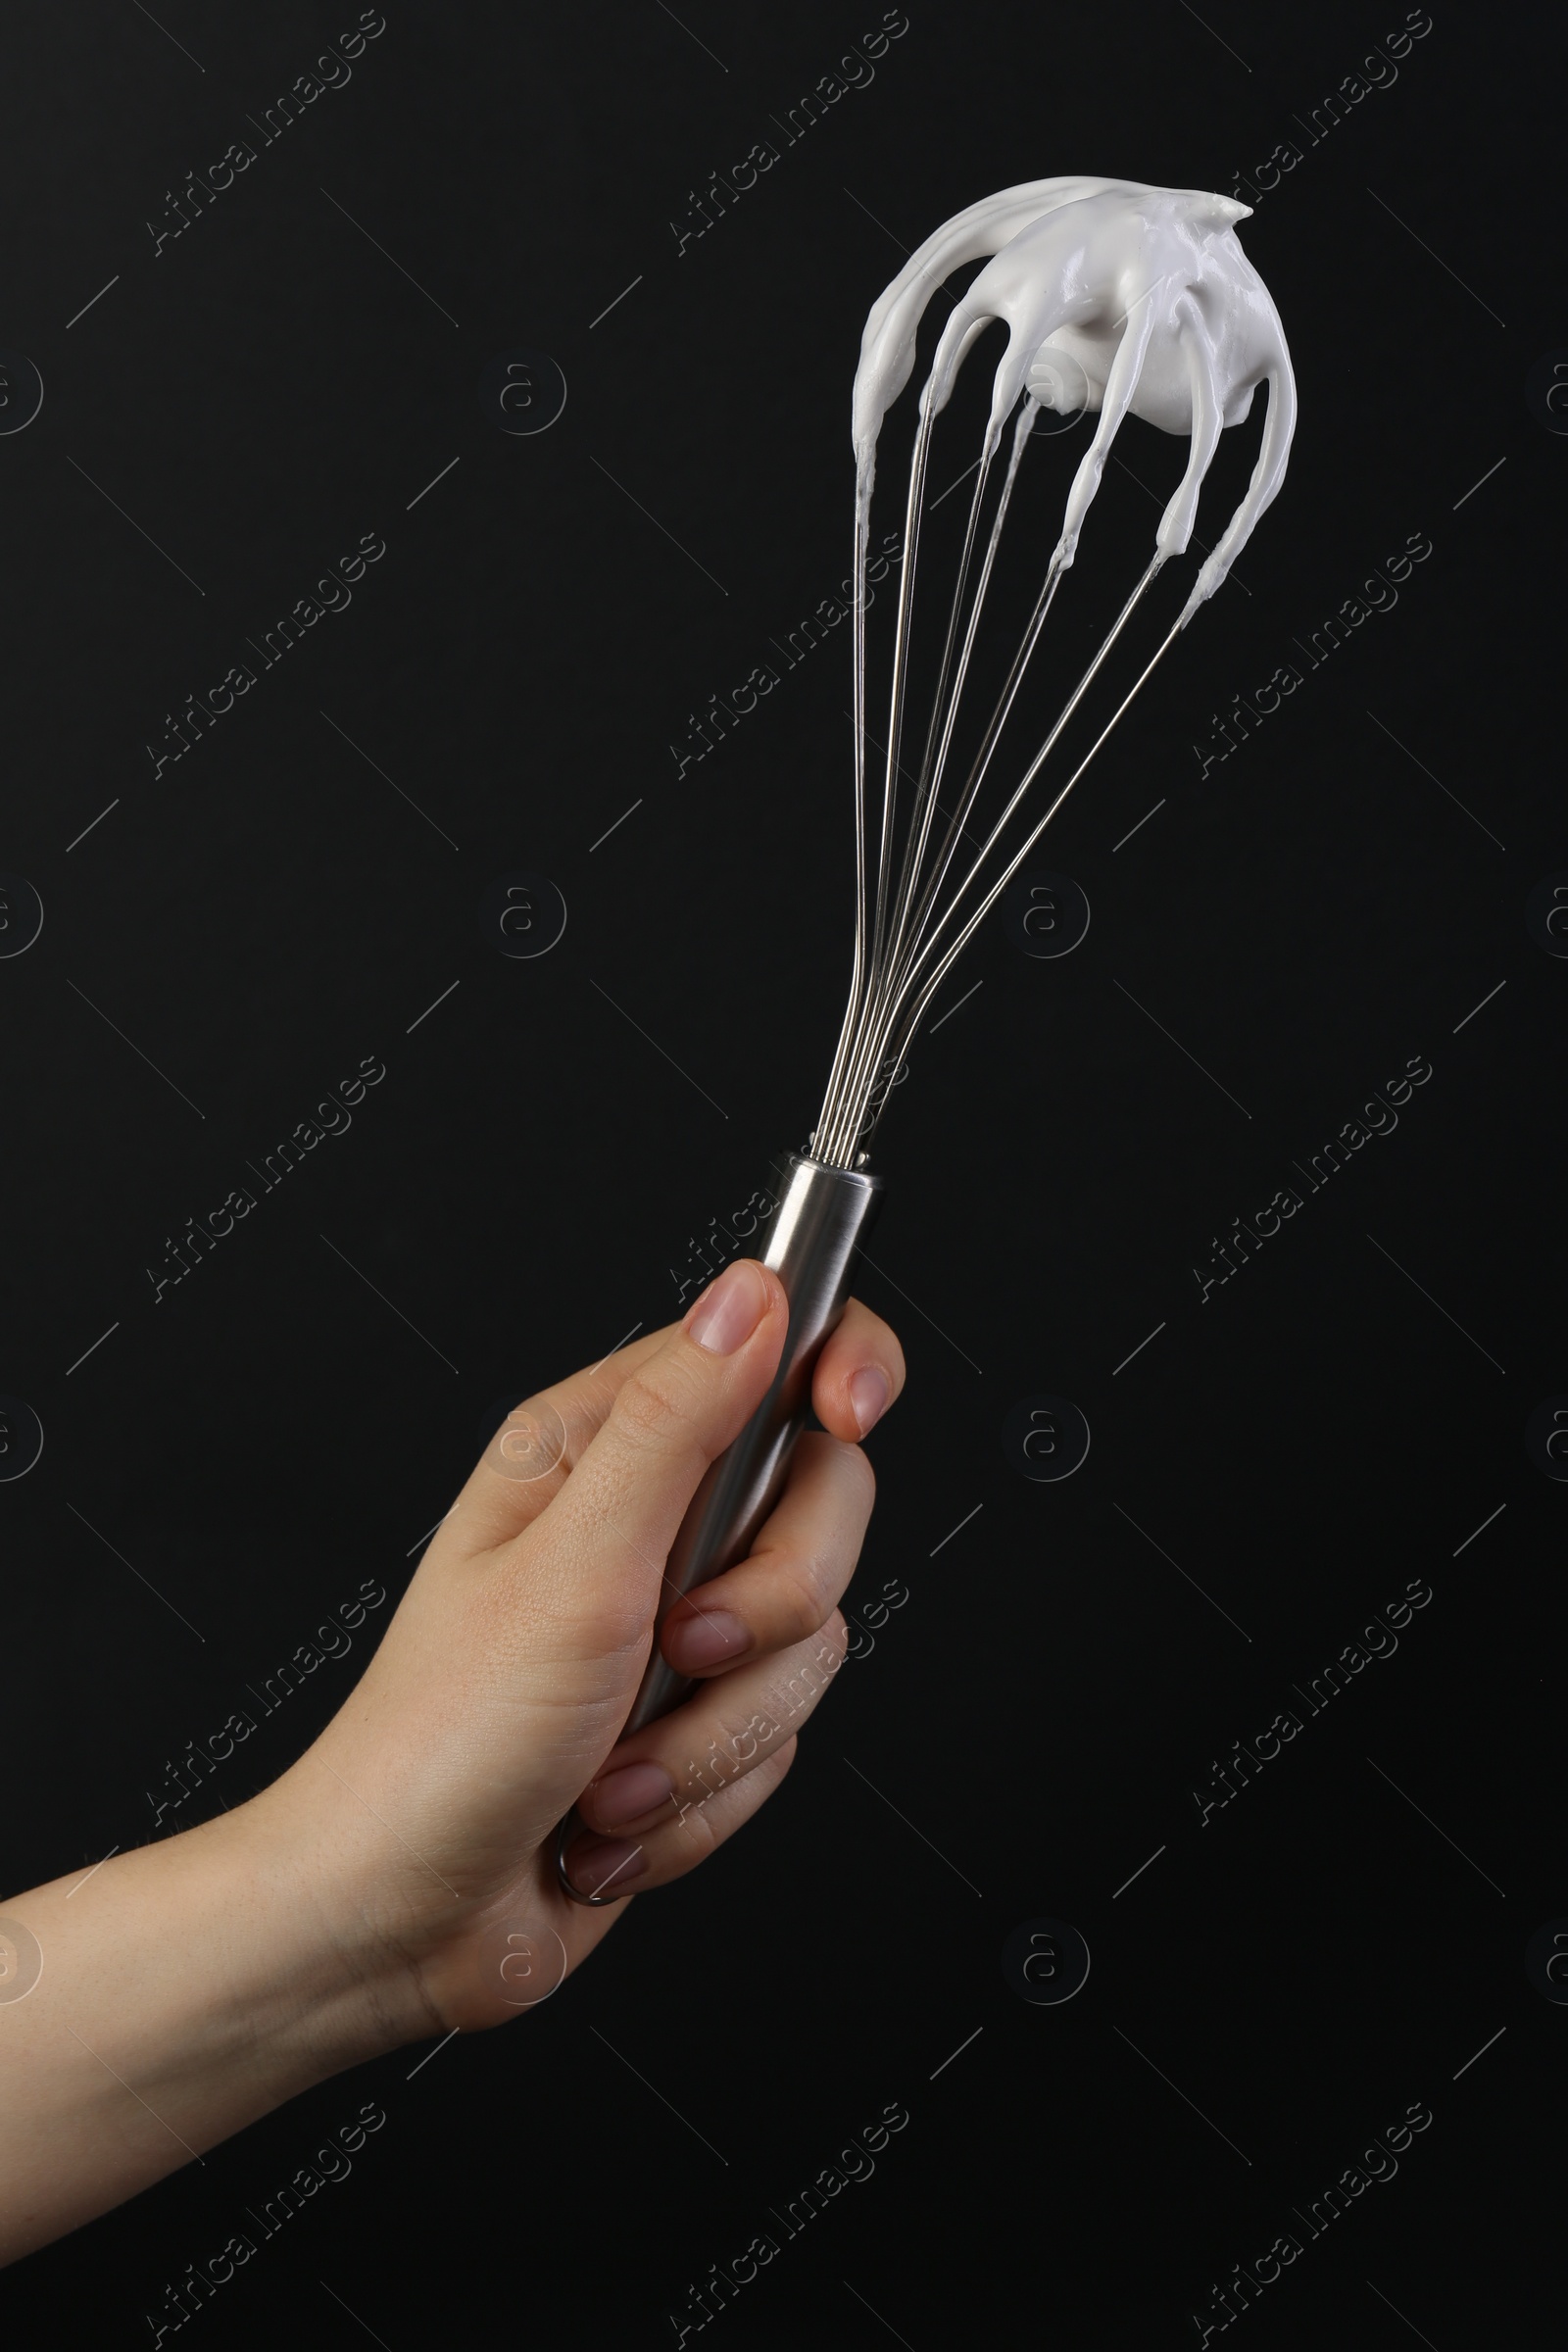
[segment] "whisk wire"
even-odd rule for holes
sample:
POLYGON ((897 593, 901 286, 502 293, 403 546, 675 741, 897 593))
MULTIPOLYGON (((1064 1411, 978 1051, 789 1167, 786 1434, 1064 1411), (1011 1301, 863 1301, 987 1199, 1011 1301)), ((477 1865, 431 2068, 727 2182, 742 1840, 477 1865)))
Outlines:
POLYGON ((1045 761, 1126 626, 1136 606, 1161 566, 1164 558, 1156 553, 1066 703, 994 826, 982 850, 936 926, 933 938, 946 926, 980 871, 987 857, 1000 842, 1010 819, 1026 796, 1045 761))
POLYGON ((916 919, 917 928, 923 922, 946 877, 959 838, 983 787, 991 760, 1039 640, 1064 569, 1054 558, 1008 673, 991 714, 933 870, 926 882, 916 919))
MULTIPOLYGON (((989 446, 982 456, 950 621, 949 636, 927 734, 924 767, 900 886, 890 960, 898 963, 922 867, 983 608, 1024 447, 1032 429, 1037 404, 1027 396, 1017 417, 1009 460, 968 620, 951 699, 946 692, 952 650, 992 455, 989 446), (940 720, 941 738, 932 754, 940 720)), ((968 803, 950 822, 939 873, 944 869, 960 830, 968 803)), ((928 902, 921 898, 921 916, 928 902)))
MULTIPOLYGON (((925 483, 933 417, 927 403, 922 399, 910 468, 895 639, 886 770, 882 806, 875 913, 870 957, 870 979, 873 992, 880 972, 889 903, 898 790, 906 691, 906 670, 913 611, 913 594, 925 483)), ((856 581, 857 603, 863 603, 863 568, 856 581)))
MULTIPOLYGON (((983 600, 995 558, 1004 503, 993 526, 952 695, 944 704, 945 679, 940 682, 900 873, 900 892, 890 925, 885 910, 852 983, 852 1018, 848 1014, 812 1150, 835 1164, 850 1164, 896 1079, 914 1032, 945 976, 1128 707, 1181 625, 1178 621, 1086 756, 1004 868, 967 916, 962 911, 1046 761, 1165 561, 1157 550, 941 912, 932 916, 966 816, 970 812, 1062 576, 1060 557, 1054 558, 936 861, 911 908, 929 837, 940 766, 950 743, 983 600), (934 760, 931 740, 940 717, 943 735, 934 760), (956 922, 956 935, 945 946, 941 943, 956 922)), ((950 669, 965 570, 973 556, 982 482, 972 503, 958 588, 950 615, 943 669, 950 669)), ((897 788, 891 741, 879 871, 888 871, 897 788)), ((908 555, 901 596, 901 628, 906 662, 912 610, 908 555)), ((1008 499, 1027 433, 1017 432, 1002 498, 1008 499)), ((929 432, 911 460, 911 491, 929 461, 929 432)), ((857 531, 857 562, 863 560, 864 532, 857 531)))
MULTIPOLYGON (((937 685, 931 708, 895 899, 887 956, 889 966, 896 964, 911 894, 929 831, 939 774, 936 747, 937 731, 942 718, 990 461, 988 452, 980 461, 950 612, 937 685)), ((972 612, 964 646, 965 659, 972 641, 977 613, 972 612)), ((962 688, 962 665, 953 699, 955 706, 962 688)), ((977 591, 977 602, 984 594, 985 574, 977 591)))
POLYGON ((852 619, 855 849, 856 853, 856 899, 853 966, 846 1010, 829 1076, 826 1101, 835 1097, 860 1015, 870 930, 866 836, 865 619, 865 585, 869 513, 867 501, 857 500, 853 574, 854 592, 852 619))
MULTIPOLYGON (((1157 551, 1068 700, 942 913, 932 923, 929 912, 950 861, 946 857, 928 883, 916 928, 905 943, 902 923, 896 931, 886 968, 873 975, 872 1007, 850 1070, 850 1098, 863 1106, 855 1126, 858 1136, 874 1087, 883 1098, 896 1079, 908 1040, 932 992, 922 977, 945 933, 958 917, 1049 755, 1103 664, 1163 561, 1157 551), (913 998, 915 1009, 907 1023, 901 1018, 913 998)), ((1015 864, 983 902, 981 911, 961 924, 958 945, 940 957, 939 971, 945 972, 1014 870, 1015 864)), ((1036 612, 1040 621, 1061 572, 1056 568, 1036 612)), ((1038 639, 1039 628, 1033 621, 1021 653, 1024 661, 1038 639)))
POLYGON ((902 1023, 887 1057, 893 1083, 911 1039, 949 970, 1022 865, 1042 834, 1121 718, 1190 616, 1179 616, 1080 763, 1044 812, 1000 876, 944 954, 920 989, 906 1019, 902 1023))
MULTIPOLYGON (((944 652, 901 870, 889 940, 887 927, 879 916, 854 1022, 847 1021, 845 1035, 854 1029, 859 1041, 837 1056, 827 1099, 863 1102, 875 1086, 874 1043, 880 1024, 858 1016, 887 997, 892 973, 906 964, 906 942, 942 777, 1002 529, 1038 404, 1025 394, 965 635, 953 695, 947 696, 946 683, 993 450, 989 439, 980 461, 944 652), (940 720, 943 734, 933 761, 932 743, 940 720)), ((1059 574, 1054 568, 1048 578, 991 721, 960 805, 950 819, 935 873, 927 878, 912 919, 918 934, 948 868, 984 776, 986 764, 1040 633, 1059 574)), ((901 598, 902 643, 907 652, 907 618, 912 612, 912 574, 918 562, 918 505, 913 492, 917 467, 922 477, 929 458, 918 440, 911 461, 911 494, 901 598)), ((864 661, 856 672, 858 730, 863 729, 864 661)), ((812 1148, 826 1149, 827 1105, 812 1148)), ((863 610, 863 574, 857 573, 857 604, 863 610)), ((884 798, 884 827, 897 794, 884 798)), ((929 439, 928 415, 922 405, 922 434, 929 439)), ((864 1116, 851 1122, 851 1140, 864 1116)), ((890 737, 890 780, 894 748, 890 737)))

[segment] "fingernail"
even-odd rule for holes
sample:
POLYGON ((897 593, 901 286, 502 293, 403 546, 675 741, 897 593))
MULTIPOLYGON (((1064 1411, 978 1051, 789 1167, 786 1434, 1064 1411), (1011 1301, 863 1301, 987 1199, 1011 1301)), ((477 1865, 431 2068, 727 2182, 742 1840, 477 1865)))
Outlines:
POLYGON ((644 1846, 629 1839, 592 1839, 576 1841, 566 1852, 566 1873, 573 1886, 582 1894, 616 1894, 646 1870, 647 1860, 644 1846))
POLYGON ((875 1424, 886 1410, 891 1398, 891 1384, 887 1375, 879 1367, 867 1366, 856 1372, 849 1382, 849 1392, 859 1435, 863 1437, 875 1424))
POLYGON ((736 1351, 752 1335, 766 1311, 768 1293, 758 1267, 746 1259, 732 1264, 711 1284, 692 1309, 686 1327, 690 1337, 710 1352, 724 1356, 736 1351))
POLYGON ((673 1795, 673 1783, 668 1773, 659 1764, 644 1762, 617 1769, 593 1785, 590 1793, 594 1815, 605 1828, 611 1829, 639 1818, 666 1802, 673 1795))
POLYGON ((680 1672, 694 1673, 739 1656, 751 1643, 750 1630, 735 1614, 722 1610, 709 1610, 677 1622, 665 1635, 664 1650, 667 1661, 680 1672))

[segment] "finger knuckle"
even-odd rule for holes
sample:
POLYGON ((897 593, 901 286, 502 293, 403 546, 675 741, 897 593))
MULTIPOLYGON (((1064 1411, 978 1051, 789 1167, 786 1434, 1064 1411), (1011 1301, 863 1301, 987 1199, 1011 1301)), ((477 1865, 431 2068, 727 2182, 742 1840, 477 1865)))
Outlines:
POLYGON ((818 1632, 818 1661, 832 1676, 842 1666, 848 1653, 849 1643, 849 1628, 842 1609, 835 1607, 818 1632))
POLYGON ((857 1501, 867 1520, 874 1506, 877 1485, 875 1472, 868 1456, 861 1446, 846 1444, 843 1447, 844 1457, 841 1474, 856 1492, 857 1501))
POLYGON ((848 1630, 842 1612, 836 1608, 818 1630, 780 1658, 769 1709, 780 1730, 807 1717, 815 1707, 838 1673, 848 1650, 848 1630))
POLYGON ((669 1381, 650 1368, 633 1373, 621 1386, 611 1418, 621 1438, 636 1449, 667 1453, 694 1442, 695 1434, 690 1414, 669 1381))
POLYGON ((829 1571, 821 1553, 797 1551, 784 1554, 777 1565, 774 1578, 774 1601, 779 1633, 788 1643, 807 1640, 820 1629, 828 1609, 829 1571))
POLYGON ((675 1831, 685 1845, 683 1859, 688 1867, 695 1867, 710 1855, 721 1840, 718 1827, 709 1816, 710 1795, 706 1795, 693 1802, 688 1802, 681 1807, 675 1831))

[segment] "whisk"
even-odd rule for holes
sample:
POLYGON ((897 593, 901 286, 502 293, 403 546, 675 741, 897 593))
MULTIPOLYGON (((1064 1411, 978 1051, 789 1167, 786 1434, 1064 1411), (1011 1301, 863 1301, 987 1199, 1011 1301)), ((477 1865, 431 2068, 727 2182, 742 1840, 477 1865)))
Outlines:
MULTIPOLYGON (((781 1275, 791 1305, 779 1373, 755 1416, 700 1484, 667 1561, 660 1624, 675 1600, 745 1557, 778 1495, 805 1413, 815 1356, 844 1310, 855 1257, 882 1197, 866 1148, 921 1021, 953 965, 1180 632, 1220 585, 1283 480, 1297 413, 1294 380, 1278 312, 1234 233, 1251 208, 1220 195, 1113 180, 1062 176, 1011 187, 957 214, 915 252, 870 311, 852 406, 857 471, 853 612, 856 916, 850 994, 821 1107, 806 1151, 787 1154, 764 1260, 781 1275), (1128 412, 1192 440, 1189 464, 1156 530, 1153 556, 1044 736, 999 785, 992 772, 1119 426, 1128 412), (1100 414, 1067 494, 1063 523, 1002 685, 963 762, 951 808, 942 806, 1004 522, 1041 412, 1100 414), (910 790, 901 795, 909 721, 917 562, 934 427, 971 344, 996 319, 1010 330, 997 372, 966 524, 910 790), (1038 808, 1037 780, 1163 565, 1191 543, 1200 488, 1225 427, 1245 420, 1260 381, 1269 388, 1259 452, 1247 491, 1165 634, 1064 781, 1038 808), (866 567, 877 442, 885 416, 913 373, 917 330, 933 293, 951 270, 982 259, 987 265, 953 307, 920 398, 909 472, 881 790, 868 788, 866 567), (998 493, 990 486, 1009 416, 1014 424, 998 493)), ((663 1662, 656 1644, 624 1731, 636 1731, 679 1702, 691 1686, 663 1662)), ((602 1902, 571 1886, 563 1859, 573 1816, 557 1839, 559 1883, 575 1901, 602 1902)))

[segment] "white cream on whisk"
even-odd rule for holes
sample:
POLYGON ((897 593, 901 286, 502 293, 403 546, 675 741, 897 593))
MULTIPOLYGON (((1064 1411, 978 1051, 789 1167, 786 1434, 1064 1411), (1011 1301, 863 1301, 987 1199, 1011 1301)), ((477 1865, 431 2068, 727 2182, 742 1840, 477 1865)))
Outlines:
POLYGON ((1259 381, 1270 387, 1262 444, 1250 487, 1196 581, 1183 620, 1217 588, 1283 481, 1296 416, 1295 383, 1278 312, 1234 232, 1251 209, 1222 195, 1098 178, 1060 177, 1011 187, 965 210, 928 239, 879 298, 867 319, 854 390, 853 424, 859 514, 868 511, 881 419, 912 373, 917 327, 932 292, 950 269, 988 258, 944 328, 921 404, 929 417, 946 406, 961 359, 990 320, 1004 320, 1010 334, 996 374, 984 454, 989 459, 1008 415, 1025 392, 1040 406, 1097 411, 1101 419, 1071 486, 1053 567, 1069 566, 1113 436, 1129 410, 1167 432, 1191 434, 1191 462, 1155 534, 1159 558, 1183 553, 1192 535, 1200 486, 1224 427, 1245 419, 1259 381))

